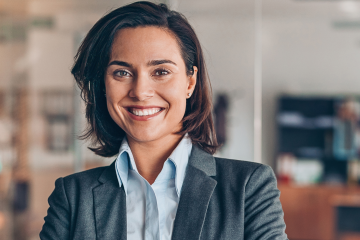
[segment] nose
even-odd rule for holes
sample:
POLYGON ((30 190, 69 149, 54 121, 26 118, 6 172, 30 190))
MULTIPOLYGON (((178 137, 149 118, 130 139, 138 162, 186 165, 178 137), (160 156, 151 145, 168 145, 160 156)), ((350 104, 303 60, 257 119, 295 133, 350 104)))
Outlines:
POLYGON ((129 97, 134 98, 139 101, 144 101, 154 96, 154 90, 152 86, 150 77, 149 77, 145 74, 139 74, 134 80, 132 86, 132 87, 129 92, 129 97))

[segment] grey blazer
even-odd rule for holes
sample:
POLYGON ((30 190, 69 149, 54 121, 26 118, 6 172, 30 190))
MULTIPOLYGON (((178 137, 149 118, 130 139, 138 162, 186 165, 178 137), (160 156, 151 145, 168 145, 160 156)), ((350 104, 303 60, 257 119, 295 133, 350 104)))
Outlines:
MULTIPOLYGON (((274 174, 271 168, 261 164, 249 162, 216 158, 197 147, 193 146, 184 181, 174 224, 172 240, 257 240, 272 239, 283 240, 287 239, 281 204, 279 200, 279 192, 274 174)), ((55 189, 49 198, 49 208, 39 239, 46 240, 84 239, 89 240, 126 240, 127 236, 126 215, 126 197, 123 187, 120 188, 116 176, 114 162, 110 166, 93 169, 57 179, 55 183, 55 189)))

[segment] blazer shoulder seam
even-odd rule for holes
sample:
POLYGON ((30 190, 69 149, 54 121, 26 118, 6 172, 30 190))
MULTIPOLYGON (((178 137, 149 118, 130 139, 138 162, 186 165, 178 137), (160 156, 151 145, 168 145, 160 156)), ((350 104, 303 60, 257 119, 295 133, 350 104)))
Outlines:
POLYGON ((259 164, 253 171, 248 178, 245 185, 245 192, 247 187, 247 186, 250 180, 256 171, 263 166, 265 166, 263 164, 259 164))
MULTIPOLYGON (((263 165, 265 165, 260 163, 248 161, 242 160, 230 159, 224 158, 214 157, 216 163, 221 163, 223 161, 227 161, 233 163, 238 164, 242 165, 240 164, 250 165, 253 170, 254 168, 253 172, 254 171, 259 167, 263 165)), ((251 172, 250 176, 252 174, 251 172)))
POLYGON ((98 172, 98 176, 100 176, 107 167, 110 167, 108 166, 101 166, 103 167, 99 167, 91 169, 90 169, 75 173, 68 175, 63 178, 66 180, 75 179, 79 177, 80 176, 94 175, 90 173, 94 172, 98 172))

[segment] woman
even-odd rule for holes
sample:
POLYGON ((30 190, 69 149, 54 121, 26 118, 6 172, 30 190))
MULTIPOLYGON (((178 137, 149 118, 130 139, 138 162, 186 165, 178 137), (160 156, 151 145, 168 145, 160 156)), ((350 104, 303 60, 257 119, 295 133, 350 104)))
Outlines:
POLYGON ((114 10, 98 21, 90 31, 79 49, 72 72, 82 92, 86 105, 86 116, 90 127, 83 137, 93 139, 93 151, 98 155, 108 157, 117 155, 117 159, 110 166, 93 169, 58 179, 55 184, 55 189, 49 198, 49 208, 40 237, 42 239, 122 239, 201 240, 238 239, 286 239, 285 226, 275 178, 270 167, 255 163, 216 158, 212 156, 217 147, 211 115, 211 94, 201 47, 193 30, 184 17, 161 4, 157 5, 149 2, 138 2, 114 10))

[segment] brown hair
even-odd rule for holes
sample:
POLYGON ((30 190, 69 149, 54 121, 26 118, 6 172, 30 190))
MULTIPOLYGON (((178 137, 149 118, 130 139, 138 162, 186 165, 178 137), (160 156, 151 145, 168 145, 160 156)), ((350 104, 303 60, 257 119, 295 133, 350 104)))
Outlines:
POLYGON ((188 133, 193 143, 197 145, 210 154, 214 154, 218 147, 211 113, 212 105, 211 88, 200 43, 194 31, 184 16, 177 12, 169 10, 165 4, 156 4, 145 1, 141 1, 124 6, 114 10, 103 17, 93 26, 82 43, 75 57, 75 63, 71 71, 75 78, 78 85, 81 90, 81 96, 86 104, 86 117, 89 124, 85 132, 81 137, 83 139, 91 139, 93 147, 89 147, 95 154, 106 157, 114 156, 118 153, 121 142, 125 135, 125 133, 113 120, 110 116, 106 104, 104 79, 104 75, 110 58, 111 48, 116 32, 124 28, 134 28, 140 26, 157 26, 171 31, 177 39, 180 46, 182 57, 185 63, 188 75, 193 74, 193 66, 198 67, 197 78, 197 83, 191 98, 187 99, 185 115, 182 121, 183 127, 179 134, 183 134, 188 133))

